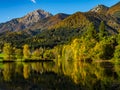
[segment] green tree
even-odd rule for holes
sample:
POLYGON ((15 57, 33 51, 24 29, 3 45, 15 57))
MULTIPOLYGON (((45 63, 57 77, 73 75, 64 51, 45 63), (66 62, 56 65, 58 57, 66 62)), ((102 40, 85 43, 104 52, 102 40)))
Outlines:
POLYGON ((16 58, 18 59, 22 59, 23 55, 23 53, 21 49, 15 49, 16 58))
POLYGON ((23 47, 23 53, 24 59, 29 59, 31 54, 30 51, 29 47, 26 43, 23 47))
POLYGON ((114 47, 113 44, 114 46, 114 41, 111 41, 113 40, 109 37, 111 39, 104 39, 97 43, 96 42, 96 46, 94 48, 94 52, 93 50, 95 59, 100 59, 107 60, 112 58, 113 56, 114 51, 114 47))
POLYGON ((87 34, 88 38, 95 38, 96 36, 96 31, 95 27, 93 23, 90 23, 87 30, 87 34))
POLYGON ((101 40, 106 34, 105 29, 105 25, 103 21, 102 20, 99 26, 99 39, 101 40))
POLYGON ((116 59, 120 59, 120 45, 119 45, 117 46, 116 46, 114 54, 114 58, 116 59))
POLYGON ((9 43, 5 43, 3 49, 4 57, 5 61, 7 59, 8 60, 13 59, 13 52, 14 52, 11 44, 9 43))

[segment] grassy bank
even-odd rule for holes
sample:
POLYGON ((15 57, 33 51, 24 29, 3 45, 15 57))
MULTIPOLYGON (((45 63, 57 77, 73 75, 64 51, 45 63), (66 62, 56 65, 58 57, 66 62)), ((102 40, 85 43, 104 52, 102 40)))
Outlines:
POLYGON ((0 61, 2 61, 4 56, 3 53, 0 53, 0 61))
POLYGON ((9 60, 3 60, 4 56, 4 54, 2 53, 0 53, 0 62, 42 62, 40 61, 44 62, 49 61, 54 61, 50 59, 43 59, 45 58, 41 59, 37 59, 33 58, 26 59, 22 58, 23 59, 19 59, 11 60, 13 59, 9 60))

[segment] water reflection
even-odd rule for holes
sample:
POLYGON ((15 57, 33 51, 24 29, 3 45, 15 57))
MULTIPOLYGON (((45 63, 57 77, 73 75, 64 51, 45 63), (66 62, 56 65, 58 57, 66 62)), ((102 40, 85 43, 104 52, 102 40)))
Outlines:
POLYGON ((46 62, 28 63, 21 63, 23 62, 15 63, 4 63, 0 70, 0 90, 18 90, 16 89, 23 90, 42 90, 40 89, 46 90, 50 89, 55 90, 53 89, 62 90, 120 90, 120 65, 115 63, 107 62, 91 62, 91 63, 76 61, 70 61, 62 60, 64 61, 58 60, 55 61, 57 62, 46 62))
POLYGON ((6 64, 5 63, 3 67, 3 71, 2 74, 3 72, 3 77, 5 81, 10 81, 13 75, 11 74, 15 72, 14 71, 15 66, 13 64, 7 63, 6 64))

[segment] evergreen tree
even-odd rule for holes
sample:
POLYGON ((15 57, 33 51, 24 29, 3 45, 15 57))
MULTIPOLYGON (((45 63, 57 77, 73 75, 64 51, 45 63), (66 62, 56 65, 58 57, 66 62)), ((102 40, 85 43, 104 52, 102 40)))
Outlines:
POLYGON ((106 34, 105 29, 105 25, 103 21, 102 20, 99 26, 99 39, 101 40, 105 35, 106 34))
POLYGON ((88 27, 87 34, 88 38, 95 38, 96 36, 96 31, 95 27, 93 23, 90 23, 88 27))

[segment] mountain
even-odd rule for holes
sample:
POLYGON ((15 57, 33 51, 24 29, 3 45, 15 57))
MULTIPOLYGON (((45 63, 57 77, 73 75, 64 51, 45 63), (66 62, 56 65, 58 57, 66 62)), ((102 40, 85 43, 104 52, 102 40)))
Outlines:
POLYGON ((36 10, 32 12, 27 14, 27 15, 21 18, 14 19, 5 23, 0 24, 0 33, 7 31, 21 31, 28 28, 29 27, 33 25, 35 24, 33 23, 35 23, 42 20, 43 19, 51 16, 53 15, 49 13, 42 10, 36 10))
POLYGON ((34 31, 40 29, 38 30, 43 30, 47 29, 52 26, 53 26, 63 20, 69 16, 70 16, 70 15, 62 13, 58 13, 60 14, 57 14, 53 16, 42 19, 44 20, 39 21, 32 26, 27 29, 29 30, 33 30, 34 31))
POLYGON ((66 18, 62 21, 50 28, 51 29, 62 29, 60 28, 75 30, 73 29, 86 30, 89 24, 92 23, 95 25, 95 26, 97 30, 99 26, 101 21, 104 21, 106 25, 106 30, 111 33, 115 33, 119 32, 117 31, 120 27, 120 22, 112 17, 109 16, 108 18, 106 15, 95 13, 97 12, 88 12, 84 13, 78 12, 66 18))
POLYGON ((120 2, 118 2, 118 3, 109 8, 108 12, 106 13, 109 15, 111 15, 115 17, 120 19, 120 2))
POLYGON ((95 12, 101 14, 103 14, 109 17, 110 16, 117 18, 120 18, 120 2, 118 2, 118 3, 110 7, 108 7, 104 5, 98 5, 89 11, 91 12, 95 12))
POLYGON ((46 12, 43 10, 36 10, 27 14, 26 16, 20 18, 14 19, 5 23, 0 24, 0 33, 2 33, 8 31, 24 31, 28 33, 36 33, 40 31, 41 30, 53 29, 61 27, 64 28, 64 27, 75 28, 83 29, 84 27, 88 25, 88 21, 90 24, 90 22, 94 23, 97 28, 98 26, 101 21, 105 21, 108 28, 106 29, 110 30, 114 30, 112 31, 118 30, 120 21, 116 18, 119 18, 120 16, 120 2, 111 7, 108 7, 104 5, 98 5, 92 9, 88 12, 84 13, 78 13, 71 15, 66 14, 62 13, 55 15, 54 16, 48 12, 46 12))
MULTIPOLYGON (((101 21, 104 21, 106 26, 106 30, 111 34, 114 34, 120 32, 118 31, 120 27, 120 20, 115 17, 111 16, 113 15, 108 15, 108 12, 113 9, 116 8, 116 11, 119 11, 120 3, 117 3, 117 4, 111 7, 108 7, 104 5, 99 5, 95 7, 89 11, 84 13, 80 12, 78 12, 66 18, 57 24, 56 23, 53 27, 52 25, 50 29, 62 29, 60 28, 75 30, 73 29, 86 30, 89 24, 89 23, 93 23, 95 26, 95 27, 97 30, 98 32, 98 28, 99 26, 101 21)), ((119 16, 120 16, 120 15, 116 14, 119 16)))
POLYGON ((27 27, 28 27, 41 20, 48 17, 52 16, 53 15, 49 13, 42 10, 36 10, 32 12, 27 14, 27 15, 21 18, 19 18, 19 22, 23 24, 27 27))
POLYGON ((101 14, 106 14, 106 13, 109 9, 110 8, 104 5, 97 5, 97 6, 90 10, 90 12, 95 12, 101 14))

